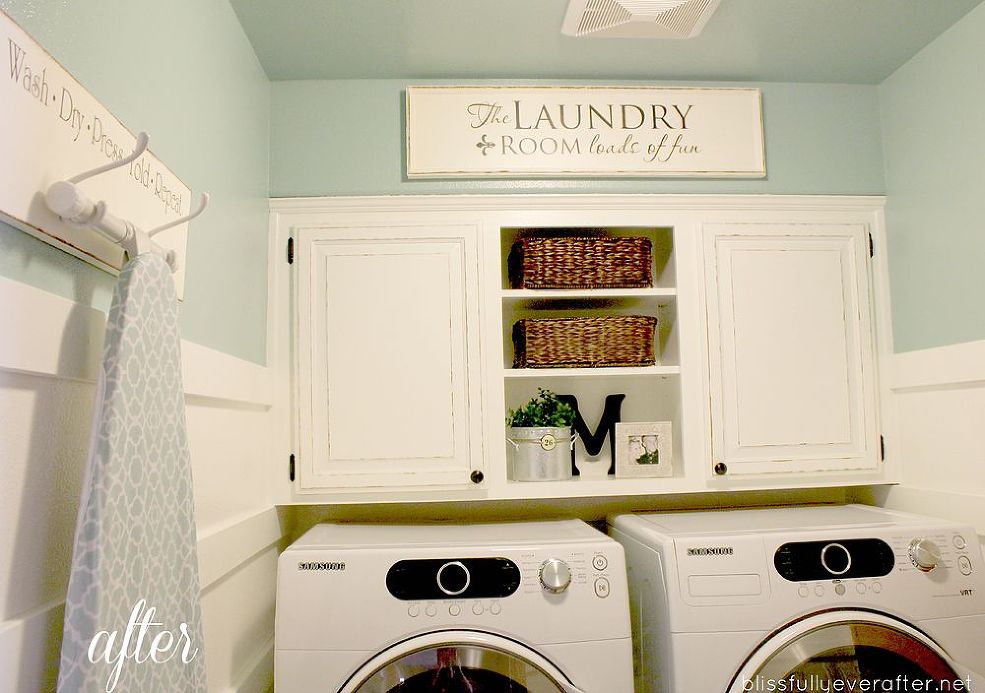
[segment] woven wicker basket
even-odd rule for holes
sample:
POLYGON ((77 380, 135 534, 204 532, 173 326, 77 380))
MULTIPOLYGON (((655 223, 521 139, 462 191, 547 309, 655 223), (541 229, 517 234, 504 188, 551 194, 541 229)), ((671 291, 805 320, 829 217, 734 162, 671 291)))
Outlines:
POLYGON ((516 322, 513 328, 514 368, 604 367, 609 366, 646 366, 655 364, 654 339, 657 319, 651 316, 632 315, 628 316, 609 316, 523 319, 516 322))
POLYGON ((650 240, 644 237, 613 237, 597 235, 591 236, 531 236, 522 237, 513 244, 508 260, 510 281, 514 288, 540 289, 561 288, 635 288, 652 286, 652 248, 650 240))

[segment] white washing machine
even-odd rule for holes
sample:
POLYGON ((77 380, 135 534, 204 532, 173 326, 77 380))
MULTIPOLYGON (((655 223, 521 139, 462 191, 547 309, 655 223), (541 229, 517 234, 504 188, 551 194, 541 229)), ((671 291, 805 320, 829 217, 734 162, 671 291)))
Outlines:
POLYGON ((532 523, 414 526, 320 524, 309 531, 280 555, 278 571, 275 656, 276 693, 308 693, 313 690, 352 693, 415 693, 419 691, 522 693, 631 693, 633 689, 629 610, 623 549, 618 543, 584 523, 576 520, 532 523))
POLYGON ((609 518, 609 533, 625 547, 630 589, 637 693, 731 693, 741 691, 869 691, 985 690, 985 680, 973 672, 985 670, 985 568, 977 534, 971 527, 864 506, 819 507, 620 515, 609 518), (951 682, 929 688, 927 680, 951 682))

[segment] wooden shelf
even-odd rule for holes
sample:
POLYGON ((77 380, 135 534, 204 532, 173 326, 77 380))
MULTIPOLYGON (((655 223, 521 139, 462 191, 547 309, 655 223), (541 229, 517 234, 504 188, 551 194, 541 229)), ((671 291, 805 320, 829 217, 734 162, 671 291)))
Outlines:
POLYGON ((654 288, 624 289, 510 289, 502 291, 502 299, 507 300, 525 300, 564 299, 581 300, 631 298, 673 298, 677 296, 677 289, 673 287, 652 287, 654 288))
POLYGON ((569 368, 542 368, 504 369, 504 377, 508 379, 514 378, 594 377, 635 376, 675 376, 680 374, 681 370, 679 366, 673 365, 654 365, 656 366, 632 367, 569 368))
POLYGON ((613 476, 602 478, 589 478, 581 476, 561 481, 507 481, 502 493, 503 497, 512 498, 552 498, 575 497, 596 497, 696 492, 702 490, 701 485, 681 476, 649 478, 644 477, 628 478, 617 478, 613 476))

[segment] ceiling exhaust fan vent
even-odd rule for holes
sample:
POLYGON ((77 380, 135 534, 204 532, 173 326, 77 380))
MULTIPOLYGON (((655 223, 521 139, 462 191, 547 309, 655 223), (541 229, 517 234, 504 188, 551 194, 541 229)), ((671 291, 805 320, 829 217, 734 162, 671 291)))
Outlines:
POLYGON ((570 0, 567 12, 562 25, 562 32, 567 35, 576 36, 682 39, 695 37, 702 30, 710 17, 718 7, 720 0, 570 0))

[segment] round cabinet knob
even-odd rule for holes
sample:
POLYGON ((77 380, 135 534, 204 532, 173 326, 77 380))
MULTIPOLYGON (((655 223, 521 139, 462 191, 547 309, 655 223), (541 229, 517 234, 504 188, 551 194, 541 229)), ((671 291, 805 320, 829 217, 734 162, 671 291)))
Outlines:
POLYGON ((914 539, 909 546, 909 556, 914 566, 923 572, 929 572, 936 568, 942 562, 942 556, 939 547, 932 541, 928 539, 914 539))
POLYGON ((559 559, 552 558, 547 560, 541 565, 540 572, 540 581, 544 589, 549 592, 557 594, 562 592, 570 585, 571 579, 571 573, 570 569, 566 563, 559 559))
POLYGON ((436 576, 437 585, 444 594, 451 596, 456 596, 462 594, 468 587, 470 583, 470 573, 464 564, 458 561, 453 561, 443 564, 439 569, 436 576))

